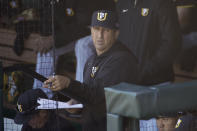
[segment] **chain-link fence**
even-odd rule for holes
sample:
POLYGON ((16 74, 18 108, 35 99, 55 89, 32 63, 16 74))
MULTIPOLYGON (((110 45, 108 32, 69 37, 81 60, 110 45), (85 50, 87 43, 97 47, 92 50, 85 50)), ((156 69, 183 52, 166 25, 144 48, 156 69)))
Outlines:
MULTIPOLYGON (((27 90, 33 88, 40 88, 47 94, 49 98, 53 97, 52 93, 49 89, 42 89, 44 78, 52 75, 55 71, 54 65, 58 67, 56 72, 60 74, 72 74, 75 63, 72 58, 72 54, 65 57, 63 61, 68 60, 67 62, 55 65, 55 58, 54 51, 52 50, 54 42, 53 36, 52 16, 53 12, 52 7, 52 0, 0 0, 0 58, 3 62, 0 68, 0 131, 17 131, 21 130, 22 125, 16 125, 13 120, 16 115, 15 106, 16 108, 18 97, 27 90), (63 67, 69 69, 70 73, 60 69, 63 67), (34 77, 30 77, 23 72, 30 74, 34 77), (34 52, 43 52, 46 54, 38 53, 34 52), (40 74, 32 72, 34 70, 40 74)), ((152 116, 146 116, 148 120, 147 121, 143 120, 145 116, 131 116, 136 119, 130 119, 130 115, 117 115, 119 111, 114 114, 109 114, 108 119, 113 124, 108 126, 110 131, 122 130, 121 126, 126 130, 131 130, 152 131, 156 131, 168 124, 167 130, 171 130, 177 124, 177 120, 182 112, 178 112, 172 109, 176 105, 163 106, 162 115, 160 112, 152 110, 148 112, 148 107, 155 107, 160 103, 155 102, 156 98, 159 96, 155 96, 154 103, 153 101, 141 103, 144 107, 143 112, 144 112, 152 116)), ((170 98, 164 97, 168 99, 159 102, 164 105, 174 99, 173 97, 170 98)), ((68 10, 64 10, 64 13, 68 15, 73 15, 72 8, 68 10)), ((57 99, 65 101, 69 100, 65 96, 59 95, 57 99)), ((132 108, 126 107, 123 112, 134 109, 132 108)), ((188 100, 190 104, 194 104, 193 97, 192 100, 188 100)), ((183 90, 181 97, 185 97, 185 93, 183 90)), ((138 111, 143 109, 139 106, 138 111)), ((65 33, 60 32, 60 36, 65 33)), ((195 92, 195 90, 190 92, 191 94, 195 92)), ((57 122, 56 118, 54 117, 55 122, 57 122)), ((186 91, 190 91, 188 87, 186 91)), ((115 107, 119 110, 119 106, 115 107)), ((177 93, 173 96, 176 97, 177 93)), ((59 0, 55 1, 59 3, 59 0)), ((62 38, 60 41, 64 41, 62 38)), ((122 100, 119 105, 123 102, 122 100)), ((56 52, 62 54, 58 51, 56 52)))
MULTIPOLYGON (((17 99, 18 101, 19 96, 29 89, 34 88, 34 89, 41 88, 50 100, 53 97, 52 92, 48 89, 42 88, 43 82, 48 76, 52 75, 55 71, 55 59, 56 55, 53 50, 54 48, 54 32, 52 32, 53 28, 53 10, 54 3, 60 5, 63 3, 66 5, 64 1, 58 2, 60 1, 46 0, 0 0, 0 59, 2 62, 1 73, 0 98, 1 102, 0 103, 0 130, 11 131, 17 131, 21 130, 21 125, 15 124, 14 119, 16 115, 17 99), (37 71, 40 74, 36 74, 37 71)), ((57 64, 57 69, 56 73, 63 74, 68 73, 67 71, 61 70, 63 66, 67 68, 71 74, 76 70, 72 69, 75 68, 75 63, 73 59, 72 53, 61 56, 66 57, 66 61, 57 64)), ((61 95, 57 95, 55 99, 67 101, 69 99, 61 95)), ((53 117, 54 123, 60 124, 57 121, 65 121, 60 118, 53 117)), ((57 54, 61 55, 65 53, 67 49, 58 50, 57 54)), ((64 17, 66 13, 65 6, 61 7, 63 15, 64 17)), ((63 38, 62 43, 65 42, 63 38)), ((77 124, 77 131, 79 127, 77 124)))

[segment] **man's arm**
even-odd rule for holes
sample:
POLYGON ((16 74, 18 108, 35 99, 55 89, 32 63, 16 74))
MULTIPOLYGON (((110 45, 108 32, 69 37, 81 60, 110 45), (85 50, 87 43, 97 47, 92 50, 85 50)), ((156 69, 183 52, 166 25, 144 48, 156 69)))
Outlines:
POLYGON ((98 73, 102 74, 102 75, 99 80, 95 81, 94 86, 89 86, 84 83, 81 83, 77 81, 71 81, 71 83, 68 88, 66 88, 63 90, 61 91, 63 92, 84 104, 89 104, 93 105, 104 101, 105 98, 104 93, 104 88, 107 87, 118 84, 121 82, 137 83, 137 65, 135 68, 135 62, 133 65, 128 62, 124 59, 117 59, 119 60, 114 60, 111 64, 106 66, 102 71, 98 73))
POLYGON ((119 59, 115 59, 108 64, 103 69, 99 74, 102 74, 97 81, 93 81, 95 82, 93 86, 88 86, 87 84, 78 82, 79 81, 71 80, 68 77, 58 76, 60 78, 55 77, 54 79, 59 80, 57 79, 61 80, 58 82, 52 79, 50 79, 45 83, 52 82, 58 87, 52 88, 53 91, 60 91, 68 96, 73 98, 79 101, 84 104, 94 105, 95 104, 103 102, 105 98, 104 93, 104 88, 107 87, 117 84, 121 82, 137 83, 137 75, 138 73, 137 64, 133 62, 133 63, 127 59, 121 58, 122 59, 117 58, 119 59), (63 85, 67 85, 68 86, 63 86, 63 85), (62 84, 57 84, 60 83, 62 84))

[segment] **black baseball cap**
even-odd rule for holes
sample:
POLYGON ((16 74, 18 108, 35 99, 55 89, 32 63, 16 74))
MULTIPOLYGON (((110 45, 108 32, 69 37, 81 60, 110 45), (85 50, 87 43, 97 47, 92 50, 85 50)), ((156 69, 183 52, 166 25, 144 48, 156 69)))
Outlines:
POLYGON ((17 108, 16 106, 17 112, 17 113, 14 119, 14 122, 17 124, 23 124, 30 120, 32 115, 33 115, 38 112, 37 108, 36 107, 40 105, 37 103, 37 99, 40 98, 47 98, 46 94, 40 89, 31 89, 26 91, 21 95, 19 97, 17 103, 17 108))
POLYGON ((92 16, 91 27, 95 26, 99 26, 112 29, 118 29, 119 27, 118 18, 117 13, 112 11, 106 10, 97 10, 99 11, 95 11, 92 16))

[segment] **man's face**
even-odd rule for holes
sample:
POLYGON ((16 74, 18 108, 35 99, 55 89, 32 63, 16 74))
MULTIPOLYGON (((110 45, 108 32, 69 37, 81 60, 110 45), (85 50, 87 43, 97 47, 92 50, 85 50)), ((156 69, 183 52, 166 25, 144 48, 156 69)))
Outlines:
POLYGON ((44 127, 44 126, 48 119, 48 112, 45 110, 41 110, 36 114, 34 114, 30 120, 28 122, 29 126, 30 126, 35 129, 41 128, 44 127))
POLYGON ((118 36, 118 33, 120 33, 116 30, 114 30, 98 26, 93 26, 95 27, 91 27, 91 33, 93 41, 93 43, 96 49, 97 55, 100 55, 105 52, 109 49, 111 48, 111 47, 115 42, 118 36))

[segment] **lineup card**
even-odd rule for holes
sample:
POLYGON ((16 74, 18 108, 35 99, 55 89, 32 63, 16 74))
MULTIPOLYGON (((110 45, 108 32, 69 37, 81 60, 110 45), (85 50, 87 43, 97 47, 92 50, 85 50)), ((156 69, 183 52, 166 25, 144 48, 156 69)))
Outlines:
POLYGON ((61 109, 77 108, 83 108, 83 104, 79 104, 69 105, 68 103, 64 102, 56 101, 48 99, 39 98, 37 101, 37 103, 41 104, 36 108, 39 109, 58 109, 56 108, 61 109))

